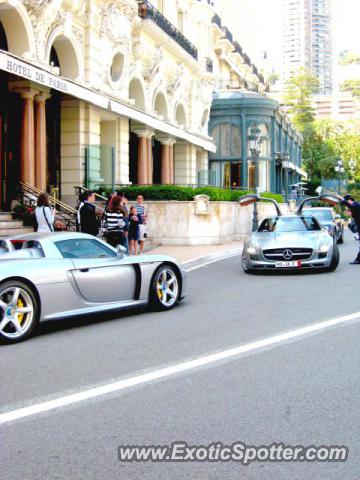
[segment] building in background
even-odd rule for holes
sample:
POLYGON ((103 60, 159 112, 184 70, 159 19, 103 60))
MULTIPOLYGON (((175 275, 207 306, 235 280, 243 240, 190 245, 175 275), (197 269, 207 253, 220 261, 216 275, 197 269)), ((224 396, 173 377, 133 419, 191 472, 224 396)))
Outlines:
POLYGON ((318 94, 325 95, 331 94, 333 90, 333 52, 332 13, 332 0, 283 0, 283 34, 282 41, 283 69, 283 80, 288 79, 292 73, 302 67, 308 68, 319 81, 319 85, 318 94))
POLYGON ((313 98, 313 105, 315 109, 316 118, 323 119, 328 118, 339 121, 350 121, 360 119, 360 101, 355 97, 350 94, 345 92, 346 93, 341 93, 329 95, 318 95, 313 98))
POLYGON ((28 186, 57 193, 64 202, 74 203, 74 185, 92 188, 133 183, 194 184, 207 181, 208 152, 216 152, 216 145, 208 133, 209 116, 214 90, 233 88, 264 92, 267 86, 264 78, 219 15, 212 0, 149 0, 88 1, 51 0, 47 1, 17 0, 1 0, 0 6, 0 200, 2 209, 9 208, 20 182, 28 186))
POLYGON ((215 176, 217 186, 225 188, 257 188, 261 191, 269 191, 281 193, 292 184, 296 183, 306 177, 306 173, 302 169, 302 138, 292 126, 277 102, 270 98, 254 92, 228 92, 224 91, 215 94, 210 116, 210 133, 218 147, 216 151, 209 154, 210 166, 210 174, 215 176), (259 132, 261 140, 259 153, 259 157, 255 162, 250 149, 250 142, 254 129, 259 132))

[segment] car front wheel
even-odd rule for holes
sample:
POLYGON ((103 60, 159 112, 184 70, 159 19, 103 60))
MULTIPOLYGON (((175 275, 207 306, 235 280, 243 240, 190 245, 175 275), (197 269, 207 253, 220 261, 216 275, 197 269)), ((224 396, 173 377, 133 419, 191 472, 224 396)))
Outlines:
POLYGON ((331 272, 335 271, 339 264, 340 259, 340 255, 339 250, 336 244, 335 244, 333 249, 333 253, 331 262, 329 268, 328 266, 328 271, 331 272))
POLYGON ((153 278, 151 292, 151 303, 154 308, 160 310, 168 310, 174 307, 178 301, 180 296, 180 285, 178 273, 172 265, 164 265, 159 267, 153 278))
POLYGON ((33 292, 29 286, 19 281, 9 281, 0 285, 0 340, 4 343, 14 343, 22 341, 29 337, 33 332, 38 323, 39 315, 39 307, 37 299, 33 292))

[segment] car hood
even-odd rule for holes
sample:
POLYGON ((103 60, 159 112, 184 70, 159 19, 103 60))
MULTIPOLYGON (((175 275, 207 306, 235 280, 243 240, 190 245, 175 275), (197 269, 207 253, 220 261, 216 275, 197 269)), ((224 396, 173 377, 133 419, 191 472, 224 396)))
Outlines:
POLYGON ((252 242, 263 249, 280 248, 317 248, 320 242, 328 237, 328 234, 322 231, 318 231, 316 232, 258 232, 252 235, 252 242))

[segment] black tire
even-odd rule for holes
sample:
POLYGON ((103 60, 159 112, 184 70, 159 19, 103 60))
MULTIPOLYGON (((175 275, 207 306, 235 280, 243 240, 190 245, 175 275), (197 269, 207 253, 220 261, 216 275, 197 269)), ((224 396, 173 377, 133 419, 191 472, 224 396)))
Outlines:
POLYGON ((337 239, 337 244, 343 244, 344 242, 344 233, 342 230, 342 232, 338 240, 337 239))
POLYGON ((333 251, 333 253, 331 263, 327 270, 330 272, 332 272, 336 270, 339 264, 340 259, 340 255, 339 250, 336 244, 334 244, 333 251))
MULTIPOLYGON (((15 326, 10 320, 0 332, 0 343, 7 344, 18 343, 23 341, 33 335, 39 323, 40 311, 40 307, 38 299, 35 293, 27 284, 17 280, 10 280, 0 285, 0 300, 4 301, 8 298, 12 302, 11 294, 12 290, 15 294, 15 288, 20 290, 18 302, 16 304, 16 308, 22 308, 26 307, 31 308, 31 312, 28 313, 18 314, 17 319, 21 316, 20 324, 23 328, 25 332, 21 333, 17 332, 15 326)), ((13 307, 9 306, 6 310, 0 307, 0 323, 4 320, 7 310, 13 307)))
POLYGON ((254 273, 254 269, 248 268, 246 264, 246 260, 244 256, 245 255, 242 255, 241 260, 242 268, 244 272, 244 273, 248 274, 252 274, 254 273))
POLYGON ((178 303, 181 293, 181 284, 180 275, 177 269, 170 264, 162 264, 156 271, 151 282, 150 301, 151 307, 156 310, 170 310, 178 303), (174 281, 167 290, 164 289, 165 283, 170 281, 174 281), (170 297, 169 290, 172 292, 173 296, 170 297), (169 302, 165 302, 167 298, 169 302))

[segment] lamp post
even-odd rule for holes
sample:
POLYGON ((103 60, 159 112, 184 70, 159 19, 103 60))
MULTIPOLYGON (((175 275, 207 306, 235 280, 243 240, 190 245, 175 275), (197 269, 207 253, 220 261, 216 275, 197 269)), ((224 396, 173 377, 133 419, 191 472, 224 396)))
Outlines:
MULTIPOLYGON (((249 148, 251 155, 255 168, 255 189, 257 196, 259 193, 259 158, 261 151, 261 141, 262 143, 261 130, 257 126, 253 126, 250 131, 250 135, 248 137, 249 144, 249 148)), ((256 231, 258 227, 258 217, 257 204, 255 201, 254 205, 252 223, 252 231, 256 231)))
POLYGON ((345 171, 343 164, 343 162, 341 158, 337 158, 337 162, 335 167, 335 171, 338 172, 338 192, 340 195, 341 185, 341 177, 342 175, 345 171))

